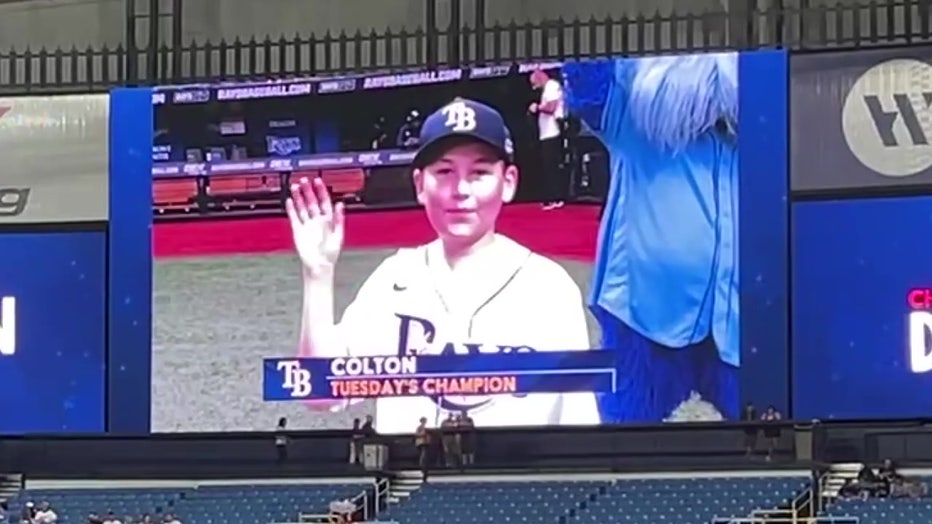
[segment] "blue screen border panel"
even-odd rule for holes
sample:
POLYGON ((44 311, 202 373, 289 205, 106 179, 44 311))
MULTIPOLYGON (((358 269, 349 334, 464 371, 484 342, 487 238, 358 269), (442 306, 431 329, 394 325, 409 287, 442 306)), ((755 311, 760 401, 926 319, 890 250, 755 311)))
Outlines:
POLYGON ((915 313, 927 315, 932 306, 932 264, 932 246, 924 240, 932 223, 932 196, 853 199, 794 203, 793 346, 798 355, 793 362, 794 414, 800 419, 867 420, 895 420, 927 418, 932 410, 931 376, 925 360, 929 352, 929 329, 923 318, 913 319, 915 313))
POLYGON ((787 249, 789 244, 787 195, 789 183, 788 170, 788 112, 789 54, 781 50, 741 52, 739 59, 739 204, 740 243, 739 250, 739 278, 741 322, 741 356, 740 391, 743 402, 752 402, 759 409, 772 404, 787 416, 790 412, 788 312, 789 264, 787 249))
POLYGON ((110 168, 108 276, 107 432, 119 434, 148 434, 150 430, 152 303, 152 134, 154 122, 151 90, 142 88, 120 88, 110 93, 110 168))
POLYGON ((106 233, 102 231, 75 232, 65 228, 59 231, 0 233, 0 250, 4 255, 0 262, 0 295, 14 300, 2 306, 2 319, 5 328, 15 326, 12 347, 4 346, 5 353, 0 356, 0 435, 61 434, 99 434, 105 430, 106 408, 106 233))

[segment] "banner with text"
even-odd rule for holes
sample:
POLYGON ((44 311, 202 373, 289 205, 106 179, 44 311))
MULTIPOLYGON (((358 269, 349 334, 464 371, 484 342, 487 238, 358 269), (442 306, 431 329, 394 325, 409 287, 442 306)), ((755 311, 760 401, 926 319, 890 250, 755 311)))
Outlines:
POLYGON ((328 359, 265 359, 264 399, 268 401, 302 398, 351 399, 390 397, 451 395, 468 396, 497 395, 522 395, 530 393, 595 392, 614 392, 616 379, 615 355, 608 351, 575 351, 568 352, 497 354, 462 356, 386 356, 328 359))

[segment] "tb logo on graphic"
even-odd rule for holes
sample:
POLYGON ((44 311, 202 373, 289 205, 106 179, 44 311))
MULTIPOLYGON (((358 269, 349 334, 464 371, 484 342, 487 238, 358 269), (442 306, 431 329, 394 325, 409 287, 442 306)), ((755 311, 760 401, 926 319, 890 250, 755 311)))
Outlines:
POLYGON ((301 398, 308 397, 312 392, 312 375, 310 371, 301 367, 299 361, 282 361, 277 363, 277 370, 283 374, 282 388, 290 391, 291 398, 301 398))
POLYGON ((857 79, 848 94, 842 110, 842 126, 845 139, 851 152, 861 163, 881 176, 896 178, 914 176, 932 167, 932 65, 916 59, 893 59, 873 66, 857 79))
POLYGON ((475 110, 463 102, 453 102, 443 108, 442 112, 447 118, 445 125, 455 132, 469 132, 475 130, 477 123, 475 110))

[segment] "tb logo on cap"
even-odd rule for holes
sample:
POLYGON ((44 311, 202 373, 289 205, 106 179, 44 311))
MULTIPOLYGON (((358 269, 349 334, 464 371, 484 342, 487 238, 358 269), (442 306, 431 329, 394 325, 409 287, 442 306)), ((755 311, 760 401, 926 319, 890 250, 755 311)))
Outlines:
POLYGON ((446 116, 445 126, 454 132, 469 132, 474 131, 477 125, 476 111, 465 103, 461 102, 454 102, 446 106, 442 109, 442 113, 446 116))

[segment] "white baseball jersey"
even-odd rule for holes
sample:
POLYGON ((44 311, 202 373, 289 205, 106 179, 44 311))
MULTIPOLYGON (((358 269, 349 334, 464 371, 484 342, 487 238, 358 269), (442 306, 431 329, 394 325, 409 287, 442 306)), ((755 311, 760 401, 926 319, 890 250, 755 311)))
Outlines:
MULTIPOLYGON (((430 355, 452 350, 455 354, 548 351, 588 350, 589 342, 583 303, 579 288, 561 266, 504 236, 496 235, 494 241, 460 262, 454 270, 447 264, 439 241, 415 248, 401 249, 381 263, 365 282, 354 301, 347 307, 339 326, 339 333, 349 356, 394 356, 414 353, 430 355)), ((600 420, 594 393, 538 393, 521 396, 497 395, 486 397, 446 397, 439 399, 424 397, 378 398, 376 412, 376 428, 381 433, 410 433, 420 417, 427 417, 431 426, 438 426, 448 412, 466 410, 479 427, 598 424, 600 420)))

